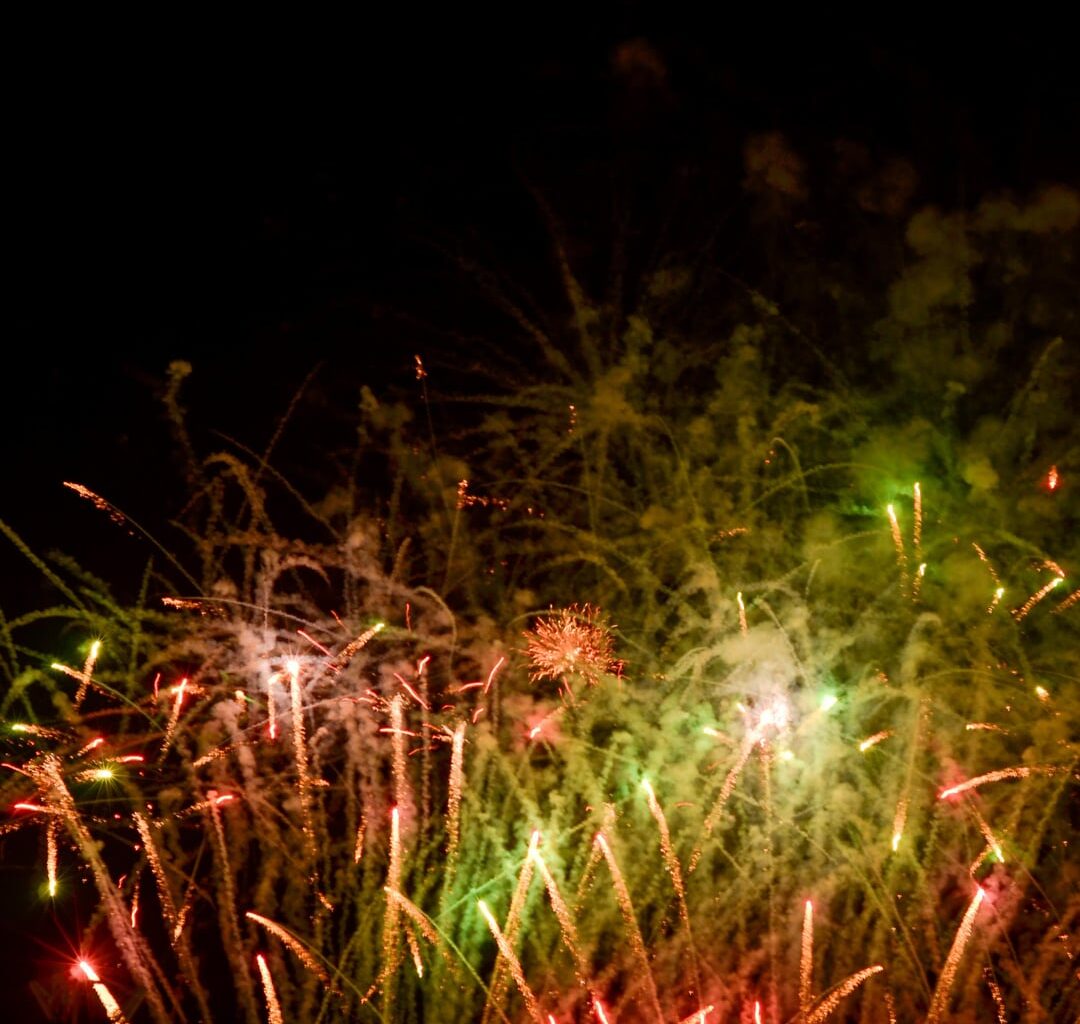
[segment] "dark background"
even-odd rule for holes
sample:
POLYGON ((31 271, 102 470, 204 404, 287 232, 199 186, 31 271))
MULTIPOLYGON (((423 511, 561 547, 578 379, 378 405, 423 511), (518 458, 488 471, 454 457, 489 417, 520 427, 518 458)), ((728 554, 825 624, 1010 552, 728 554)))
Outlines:
MULTIPOLYGON (((614 219, 630 224, 644 251, 684 170, 705 168, 723 202, 740 203, 741 146, 754 131, 782 130, 810 163, 841 137, 864 143, 876 158, 907 157, 921 175, 917 200, 958 207, 990 190, 1080 180, 1075 42, 1054 23, 992 26, 923 21, 879 29, 824 15, 797 25, 780 14, 756 25, 662 24, 645 5, 622 4, 587 15, 537 9, 536 22, 415 11, 347 26, 104 25, 35 27, 10 38, 4 125, 6 296, 0 362, 0 517, 38 550, 62 547, 124 586, 136 584, 146 551, 61 487, 62 480, 84 482, 157 532, 185 494, 159 401, 168 362, 186 358, 196 369, 183 393, 203 452, 219 444, 214 428, 260 449, 303 379, 318 366, 312 408, 285 449, 316 468, 322 448, 351 440, 349 423, 362 383, 379 391, 408 386, 415 351, 448 369, 479 357, 471 346, 427 325, 476 328, 438 247, 488 253, 521 278, 550 279, 549 249, 526 186, 539 185, 577 242, 583 275, 603 264, 614 219), (620 48, 634 39, 657 63, 619 61, 620 48)), ((6 1020, 39 1019, 24 997, 26 977, 63 978, 63 942, 35 894, 37 847, 22 837, 0 843, 6 1020)), ((7 548, 0 553, 0 603, 17 611, 51 600, 39 576, 7 548)))

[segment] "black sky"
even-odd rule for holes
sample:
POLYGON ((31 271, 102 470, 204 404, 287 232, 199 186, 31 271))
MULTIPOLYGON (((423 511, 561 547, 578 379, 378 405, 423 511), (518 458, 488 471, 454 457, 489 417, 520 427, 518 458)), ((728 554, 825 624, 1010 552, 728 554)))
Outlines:
POLYGON ((630 208, 619 211, 647 235, 655 207, 681 166, 706 166, 737 202, 741 145, 752 132, 780 129, 812 163, 840 136, 862 143, 878 158, 906 156, 921 173, 919 201, 961 205, 989 189, 1080 179, 1078 93, 1065 34, 1051 23, 977 26, 911 19, 886 29, 820 14, 794 23, 764 15, 752 26, 660 20, 647 5, 626 4, 535 20, 405 12, 350 26, 263 27, 95 25, 60 42, 40 31, 15 44, 8 89, 6 224, 10 292, 5 307, 0 450, 6 469, 0 515, 36 542, 67 530, 75 511, 57 484, 71 477, 107 493, 132 512, 155 518, 174 474, 156 395, 170 359, 188 358, 197 368, 187 393, 197 421, 259 446, 300 381, 321 360, 343 403, 364 380, 378 386, 407 375, 412 350, 426 339, 386 325, 387 309, 424 316, 453 307, 454 289, 427 242, 497 253, 520 276, 544 276, 547 256, 523 181, 538 183, 578 239, 607 234, 612 211, 596 201, 606 175, 634 179, 630 208), (661 73, 619 70, 618 47, 644 39, 661 73))

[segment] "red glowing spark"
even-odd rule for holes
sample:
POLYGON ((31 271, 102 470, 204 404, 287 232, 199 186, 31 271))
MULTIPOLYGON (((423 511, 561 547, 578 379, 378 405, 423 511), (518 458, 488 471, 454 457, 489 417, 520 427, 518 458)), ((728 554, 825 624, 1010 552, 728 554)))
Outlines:
POLYGON ((49 808, 36 804, 25 802, 21 802, 13 805, 13 809, 22 811, 44 813, 49 813, 49 808))
POLYGON ((297 633, 328 658, 332 658, 333 656, 331 652, 323 645, 318 642, 302 629, 298 629, 297 633))
POLYGON ((1046 475, 1045 482, 1046 489, 1052 492, 1058 488, 1060 481, 1059 471, 1056 465, 1052 465, 1049 469, 1046 475))
POLYGON ((431 710, 430 706, 420 695, 400 674, 395 672, 394 677, 398 680, 413 699, 422 707, 427 711, 431 710))
POLYGON ((505 657, 500 657, 488 674, 484 687, 485 694, 489 691, 492 684, 497 673, 504 663, 505 661, 505 657))

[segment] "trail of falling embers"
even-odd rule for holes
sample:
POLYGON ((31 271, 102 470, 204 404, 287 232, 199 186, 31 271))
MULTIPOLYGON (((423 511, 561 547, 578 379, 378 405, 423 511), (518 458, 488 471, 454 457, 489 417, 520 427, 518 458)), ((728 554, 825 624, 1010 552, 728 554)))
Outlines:
POLYGON ((863 969, 853 974, 833 988, 822 1000, 817 1007, 805 1017, 806 1024, 820 1024, 830 1016, 842 1000, 869 978, 883 971, 883 965, 877 964, 863 969))
POLYGON ((95 992, 104 1009, 111 1024, 127 1024, 126 1019, 122 1012, 120 1007, 110 991, 101 980, 96 971, 88 961, 84 959, 79 961, 78 966, 86 978, 91 982, 95 992))
POLYGON ((291 659, 286 666, 289 678, 292 719, 292 728, 302 826, 305 848, 309 864, 314 865, 316 855, 314 833, 311 811, 311 783, 306 745, 306 736, 302 698, 299 682, 300 665, 297 660, 291 659))
POLYGON ((267 1009, 268 1024, 283 1024, 283 1016, 270 972, 265 960, 262 954, 257 954, 256 959, 262 982, 267 1009))
POLYGON ((690 873, 695 870, 702 856, 704 843, 709 837, 713 829, 720 819, 737 781, 751 754, 759 738, 755 731, 750 731, 745 738, 736 762, 728 772, 719 794, 704 822, 701 843, 692 853, 688 869, 690 873))
POLYGON ((985 895, 983 888, 977 888, 958 929, 935 989, 927 1019, 927 1024, 934 1024, 942 1019, 947 1009, 951 988, 963 954, 973 930, 975 919, 985 895))
POLYGON ((804 1015, 808 1014, 813 1001, 812 986, 813 946, 813 903, 809 899, 805 903, 801 943, 799 987, 799 1012, 804 1015))
POLYGON ((618 905, 626 927, 633 951, 640 963, 647 986, 650 999, 657 1020, 663 1022, 663 1015, 647 952, 634 911, 631 897, 624 878, 609 844, 602 833, 597 833, 595 840, 608 866, 612 879, 618 905))
POLYGON ((659 830, 661 853, 676 894, 681 920, 686 933, 690 954, 695 997, 701 997, 700 973, 696 948, 693 939, 684 883, 680 864, 672 844, 668 823, 651 784, 648 779, 644 779, 641 784, 645 792, 649 808, 659 830))
POLYGON ((171 1019, 157 981, 152 972, 153 959, 141 935, 132 928, 126 907, 110 875, 96 843, 79 814, 74 800, 63 778, 62 764, 57 756, 50 753, 27 768, 27 772, 45 794, 50 807, 62 820, 70 836, 89 867, 106 911, 105 915, 114 939, 126 965, 142 988, 152 1017, 163 1024, 171 1019))
POLYGON ((501 955, 508 967, 531 1017, 540 1024, 544 1024, 542 1013, 538 1002, 528 985, 521 965, 510 943, 503 934, 485 901, 481 899, 478 904, 499 949, 501 955))
POLYGON ((304 944, 285 927, 253 911, 247 911, 245 916, 249 919, 260 925, 268 932, 277 938, 298 957, 304 965, 310 971, 325 984, 330 984, 330 977, 327 971, 318 963, 304 944))
MULTIPOLYGON (((511 949, 516 941, 521 918, 533 876, 534 862, 532 855, 539 842, 540 834, 537 830, 531 834, 528 852, 522 864, 506 921, 502 934, 511 949)), ((505 997, 509 985, 505 972, 507 964, 504 957, 500 956, 496 960, 483 1015, 482 1024, 486 1024, 496 1012, 505 997)))

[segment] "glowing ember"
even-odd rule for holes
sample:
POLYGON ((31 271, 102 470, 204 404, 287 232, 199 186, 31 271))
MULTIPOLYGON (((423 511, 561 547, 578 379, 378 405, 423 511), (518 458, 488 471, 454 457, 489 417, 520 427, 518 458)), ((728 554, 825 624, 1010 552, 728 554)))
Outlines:
POLYGON ((479 899, 478 906, 487 923, 501 954, 508 965, 514 980, 530 1015, 540 1024, 544 1024, 540 1008, 535 996, 527 984, 521 964, 484 900, 479 899))

